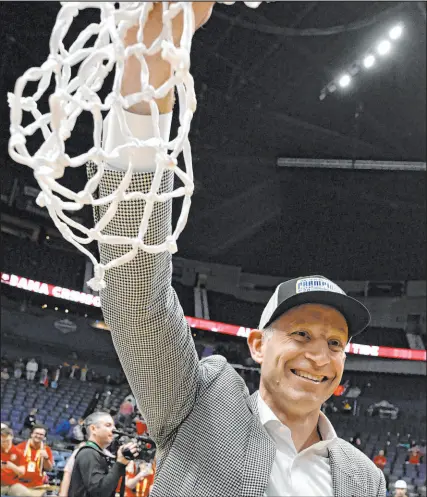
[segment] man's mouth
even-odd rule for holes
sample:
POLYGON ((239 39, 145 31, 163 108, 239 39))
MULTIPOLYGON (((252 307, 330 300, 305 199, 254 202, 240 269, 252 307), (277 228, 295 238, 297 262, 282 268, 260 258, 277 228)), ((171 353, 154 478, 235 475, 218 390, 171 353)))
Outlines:
POLYGON ((322 376, 318 375, 313 375, 304 371, 293 369, 291 369, 291 372, 295 375, 310 381, 314 383, 319 383, 324 382, 328 380, 328 377, 323 375, 322 376))

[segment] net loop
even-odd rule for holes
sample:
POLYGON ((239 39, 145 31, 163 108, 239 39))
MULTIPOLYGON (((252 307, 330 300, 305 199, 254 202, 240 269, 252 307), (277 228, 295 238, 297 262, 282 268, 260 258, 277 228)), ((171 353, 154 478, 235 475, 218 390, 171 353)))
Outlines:
MULTIPOLYGON (((7 95, 10 108, 10 127, 9 154, 14 161, 32 168, 41 190, 36 201, 39 206, 47 209, 55 225, 64 237, 91 260, 94 266, 94 277, 87 283, 95 292, 105 288, 105 271, 129 262, 142 250, 153 254, 166 251, 174 254, 177 250, 177 240, 186 225, 194 189, 193 172, 189 134, 192 120, 197 104, 193 78, 190 72, 191 60, 190 55, 195 23, 191 2, 162 2, 163 29, 149 47, 143 39, 144 29, 154 2, 62 2, 50 39, 48 57, 41 66, 28 69, 16 82, 14 92, 7 95), (151 245, 145 241, 150 219, 156 203, 168 201, 183 197, 182 208, 176 227, 171 234, 151 245), (106 235, 105 229, 116 213, 119 204, 141 199, 146 202, 137 235, 132 237, 106 235), (159 109, 156 100, 163 98, 175 87, 178 95, 179 125, 176 137, 168 141, 162 137, 159 109), (124 111, 138 102, 147 102, 150 106, 153 133, 151 138, 141 140, 131 134, 124 111), (70 155, 66 146, 75 128, 86 113, 93 124, 93 144, 86 150, 79 150, 79 155, 70 155), (128 169, 116 189, 104 196, 99 195, 99 187, 108 167, 123 156, 129 161, 128 169), (126 59, 136 57, 141 63, 140 92, 124 97, 120 93, 126 59), (158 53, 171 65, 171 77, 157 89, 149 84, 149 72, 146 58, 158 53), (83 190, 76 192, 61 183, 67 167, 86 169, 87 163, 95 165, 96 169, 83 190), (85 246, 94 240, 105 244, 129 246, 131 250, 103 265, 85 246), (89 23, 69 46, 65 41, 70 28, 82 11, 88 8, 97 9, 100 21, 89 23), (81 210, 85 205, 104 206, 103 215, 93 227, 87 228, 72 218, 72 213, 81 210), (111 150, 104 149, 103 136, 106 127, 103 118, 108 112, 125 141, 111 150), (151 187, 147 192, 128 192, 134 172, 152 172, 155 166, 151 187), (160 191, 163 175, 172 172, 184 185, 165 192, 160 191), (171 23, 179 13, 183 13, 183 28, 179 44, 175 45, 171 23), (134 45, 125 46, 124 38, 128 28, 140 24, 134 45), (33 140, 36 133, 44 138, 35 153, 31 154, 27 147, 27 140, 33 140), (145 168, 136 162, 143 148, 144 154, 151 153, 154 161, 145 168), (104 99, 98 94, 111 72, 114 76, 112 85, 104 99), (53 81, 56 88, 50 96, 45 94, 53 81), (33 95, 27 95, 29 84, 37 88, 33 95), (33 121, 26 125, 28 114, 33 121)), ((260 2, 244 2, 251 7, 258 6, 260 2)))

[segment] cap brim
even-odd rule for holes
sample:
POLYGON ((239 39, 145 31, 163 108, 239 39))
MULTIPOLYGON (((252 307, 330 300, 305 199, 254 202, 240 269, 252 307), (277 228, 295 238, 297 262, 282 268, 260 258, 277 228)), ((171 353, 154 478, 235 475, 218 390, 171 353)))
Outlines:
POLYGON ((368 310, 362 303, 351 297, 343 294, 327 291, 310 291, 297 294, 290 297, 281 303, 276 309, 264 327, 266 327, 270 325, 288 310, 294 307, 305 304, 318 304, 327 305, 336 309, 343 315, 347 322, 349 333, 349 338, 361 333, 370 323, 370 314, 368 310))

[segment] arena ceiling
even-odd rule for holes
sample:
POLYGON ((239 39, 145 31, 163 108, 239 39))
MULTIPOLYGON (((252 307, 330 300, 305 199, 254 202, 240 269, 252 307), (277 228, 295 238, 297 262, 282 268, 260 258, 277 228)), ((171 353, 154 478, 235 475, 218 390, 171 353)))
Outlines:
MULTIPOLYGON (((238 2, 233 6, 216 5, 210 22, 194 37, 192 63, 199 103, 191 134, 193 148, 196 188, 188 225, 179 242, 179 257, 241 266, 247 272, 290 276, 319 273, 338 279, 375 279, 380 280, 425 279, 425 172, 412 172, 279 169, 275 166, 277 157, 403 161, 425 161, 426 111, 426 15, 424 2, 314 2, 270 2, 252 10, 238 2), (360 74, 348 91, 335 93, 320 101, 320 90, 396 22, 404 22, 405 30, 396 50, 368 74, 360 74)), ((59 8, 59 2, 0 2, 1 78, 7 91, 12 90, 16 78, 31 66, 39 66, 47 58, 49 37, 59 8)), ((3 177, 17 175, 30 183, 30 173, 7 157, 8 113, 6 99, 2 98, 0 110, 3 177)), ((87 147, 90 135, 82 126, 77 132, 76 147, 87 147)))

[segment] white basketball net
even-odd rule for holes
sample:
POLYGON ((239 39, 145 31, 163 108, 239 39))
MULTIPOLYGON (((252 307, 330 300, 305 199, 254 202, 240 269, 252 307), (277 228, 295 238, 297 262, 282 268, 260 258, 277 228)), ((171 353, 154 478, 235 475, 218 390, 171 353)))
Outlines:
MULTIPOLYGON (((112 2, 62 2, 50 40, 50 55, 41 67, 29 69, 17 80, 14 93, 8 95, 11 114, 9 153, 13 160, 32 168, 41 191, 37 199, 38 205, 46 208, 63 237, 92 260, 95 276, 87 284, 96 291, 105 287, 104 275, 106 270, 126 263, 135 257, 139 249, 152 253, 167 251, 174 254, 177 250, 176 242, 187 221, 194 186, 190 143, 188 137, 193 114, 196 109, 194 82, 189 70, 194 17, 190 2, 163 3, 163 30, 150 47, 144 46, 142 32, 152 7, 152 2, 121 2, 117 5, 112 2), (131 161, 122 181, 114 193, 102 198, 93 198, 104 173, 104 164, 117 158, 121 151, 148 147, 155 150, 155 171, 150 191, 126 193, 136 166, 131 161), (148 245, 144 243, 150 217, 155 202, 163 202, 176 197, 183 197, 182 209, 173 234, 158 245, 148 245), (116 213, 119 203, 137 199, 146 201, 138 235, 134 238, 108 235, 101 233, 116 213), (162 139, 159 126, 159 111, 155 100, 165 97, 173 87, 177 88, 180 126, 176 137, 168 142, 162 139), (65 142, 70 136, 78 117, 84 111, 91 112, 94 121, 93 146, 81 155, 71 157, 65 151, 65 142), (154 136, 148 140, 140 140, 132 135, 125 121, 124 110, 141 101, 149 102, 154 132, 154 136), (159 52, 172 66, 172 77, 156 90, 148 83, 149 75, 144 56, 159 52), (85 165, 93 160, 98 170, 81 191, 75 192, 60 184, 57 180, 62 178, 67 167, 75 168, 85 165), (141 89, 139 93, 123 97, 120 93, 125 59, 134 54, 141 63, 141 89), (103 148, 102 139, 103 121, 101 111, 113 111, 126 142, 107 153, 103 148), (82 31, 67 51, 62 42, 79 11, 88 8, 100 9, 100 22, 91 24, 82 31), (103 265, 84 247, 95 240, 104 244, 131 245, 131 250, 123 256, 103 265), (66 212, 77 212, 86 205, 99 206, 109 204, 109 208, 92 229, 88 228, 67 216, 66 212), (158 193, 164 170, 172 170, 185 185, 167 193, 158 193), (172 19, 183 11, 184 27, 179 47, 174 45, 172 34, 172 19), (26 146, 27 137, 32 136, 38 129, 43 133, 44 142, 34 155, 30 154, 26 146), (42 114, 36 104, 47 90, 54 77, 56 90, 49 97, 50 112, 42 114), (113 88, 103 102, 97 94, 107 75, 115 68, 113 88), (123 41, 126 31, 136 24, 140 25, 136 44, 125 47, 123 41), (23 97, 28 82, 38 82, 36 93, 30 97, 23 97), (32 114, 33 122, 26 126, 22 125, 24 112, 32 114), (177 167, 177 159, 182 152, 186 170, 177 167), (86 43, 93 36, 97 36, 93 46, 87 47, 86 43), (80 64, 76 77, 72 77, 72 67, 80 64)), ((256 8, 261 2, 244 2, 251 7, 256 8)))

